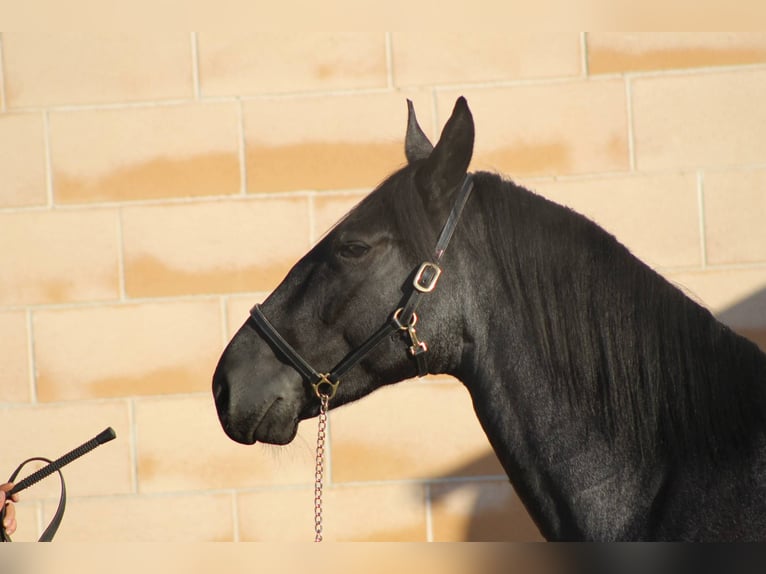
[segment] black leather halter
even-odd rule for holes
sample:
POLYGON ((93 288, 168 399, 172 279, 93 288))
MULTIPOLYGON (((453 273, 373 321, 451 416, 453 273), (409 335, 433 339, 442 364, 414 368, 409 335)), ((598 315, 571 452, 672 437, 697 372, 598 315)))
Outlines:
POLYGON ((437 241, 432 261, 423 262, 416 271, 412 284, 413 289, 403 306, 399 307, 381 327, 363 343, 345 357, 328 373, 321 373, 312 367, 279 333, 263 313, 259 305, 255 305, 249 312, 264 337, 268 339, 312 387, 318 398, 325 394, 329 399, 335 395, 342 376, 371 352, 381 342, 388 336, 397 331, 407 331, 411 344, 408 352, 417 361, 418 376, 423 376, 428 373, 426 356, 428 349, 426 343, 418 339, 415 327, 417 320, 416 310, 423 294, 432 292, 435 288, 442 271, 439 263, 452 237, 464 207, 473 188, 473 176, 467 173, 446 222, 437 241))

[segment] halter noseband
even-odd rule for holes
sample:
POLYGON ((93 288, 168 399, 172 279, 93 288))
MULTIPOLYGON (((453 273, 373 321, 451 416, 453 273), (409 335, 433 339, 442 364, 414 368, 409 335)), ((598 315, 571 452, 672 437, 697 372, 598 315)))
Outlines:
POLYGON ((407 331, 411 344, 408 352, 416 360, 419 377, 428 373, 426 354, 428 350, 426 343, 418 339, 415 327, 418 318, 415 312, 420 302, 421 296, 434 290, 442 271, 439 263, 450 241, 466 202, 473 188, 473 175, 467 174, 437 241, 432 261, 423 262, 416 271, 412 284, 413 288, 404 305, 398 308, 384 324, 362 344, 346 356, 328 373, 321 373, 313 368, 279 333, 264 314, 257 303, 251 310, 250 314, 264 337, 268 339, 312 387, 317 396, 325 395, 332 399, 336 392, 342 376, 371 352, 386 337, 396 331, 407 331))

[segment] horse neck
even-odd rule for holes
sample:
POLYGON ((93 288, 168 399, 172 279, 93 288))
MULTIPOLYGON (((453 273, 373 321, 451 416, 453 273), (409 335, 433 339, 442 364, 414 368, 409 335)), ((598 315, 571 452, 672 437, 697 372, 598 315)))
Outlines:
MULTIPOLYGON (((640 537, 649 519, 651 504, 668 473, 669 448, 696 454, 712 445, 691 443, 706 429, 722 436, 737 429, 715 426, 727 424, 724 416, 711 423, 702 420, 712 401, 723 399, 730 416, 742 417, 746 429, 754 415, 741 409, 756 379, 766 380, 766 357, 751 345, 730 332, 634 258, 612 238, 580 216, 514 188, 514 206, 527 210, 510 222, 513 243, 500 250, 497 233, 476 238, 473 249, 490 246, 486 252, 463 257, 464 275, 485 288, 479 293, 467 283, 461 289, 468 315, 458 376, 469 388, 480 420, 500 460, 543 534, 551 538, 587 538, 640 537), (711 386, 721 373, 733 373, 737 380, 725 392, 742 393, 741 401, 719 396, 720 389, 711 387, 706 398, 682 379, 687 374, 699 375, 705 370, 711 371, 711 386), (611 269, 600 269, 587 249, 594 244, 618 257, 611 269), (689 363, 685 350, 701 361, 716 348, 727 351, 715 365, 700 369, 689 363), (558 234, 534 238, 553 222, 558 234), (655 288, 653 303, 636 291, 655 288), (677 401, 679 396, 689 401, 665 408, 661 401, 677 401), (690 417, 696 406, 704 410, 700 421, 690 417), (538 231, 513 228, 517 225, 538 225, 538 231), (574 254, 567 248, 573 243, 585 250, 574 254), (666 428, 679 415, 681 428, 666 428), (597 282, 613 282, 598 291, 597 282), (540 247, 553 244, 560 246, 546 251, 540 247)), ((472 228, 482 230, 502 213, 502 200, 490 217, 474 205, 472 228)), ((488 201, 487 182, 478 177, 477 195, 488 201)))

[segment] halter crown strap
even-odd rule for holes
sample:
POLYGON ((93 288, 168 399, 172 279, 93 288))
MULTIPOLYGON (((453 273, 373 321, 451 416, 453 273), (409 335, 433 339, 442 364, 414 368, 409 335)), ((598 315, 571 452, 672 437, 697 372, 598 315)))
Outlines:
POLYGON ((422 263, 415 273, 412 291, 403 306, 397 309, 381 327, 363 343, 344 357, 329 373, 321 373, 312 367, 280 334, 264 314, 258 304, 251 309, 250 314, 259 330, 290 363, 313 388, 318 397, 325 393, 332 399, 340 382, 340 378, 382 342, 389 335, 397 331, 407 331, 411 341, 410 353, 415 358, 419 376, 427 375, 426 344, 418 340, 414 326, 417 320, 415 311, 423 294, 432 292, 435 288, 442 271, 439 263, 452 237, 464 207, 473 188, 473 177, 467 174, 437 241, 433 260, 422 263), (323 392, 324 385, 330 386, 328 392, 323 392))
POLYGON ((472 174, 467 174, 464 180, 448 217, 442 229, 434 251, 434 262, 424 262, 418 270, 413 281, 413 290, 403 307, 400 319, 403 324, 407 324, 411 322, 421 298, 422 294, 433 291, 442 271, 439 263, 449 244, 459 221, 464 207, 473 189, 473 178, 472 174))

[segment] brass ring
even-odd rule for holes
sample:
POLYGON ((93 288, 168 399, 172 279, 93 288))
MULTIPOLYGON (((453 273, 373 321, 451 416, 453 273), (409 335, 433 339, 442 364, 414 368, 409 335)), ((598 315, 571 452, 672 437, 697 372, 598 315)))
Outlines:
POLYGON ((403 325, 399 319, 400 314, 403 310, 403 307, 399 307, 394 313, 393 316, 393 320, 397 326, 401 330, 407 330, 415 326, 418 320, 417 314, 413 313, 408 325, 403 325))
POLYGON ((329 379, 329 373, 327 374, 321 374, 320 377, 321 377, 316 383, 312 383, 312 387, 317 397, 321 399, 325 395, 329 400, 335 396, 338 387, 340 383, 340 380, 333 382, 329 379), (327 385, 331 388, 328 393, 324 393, 321 389, 322 385, 327 385))

